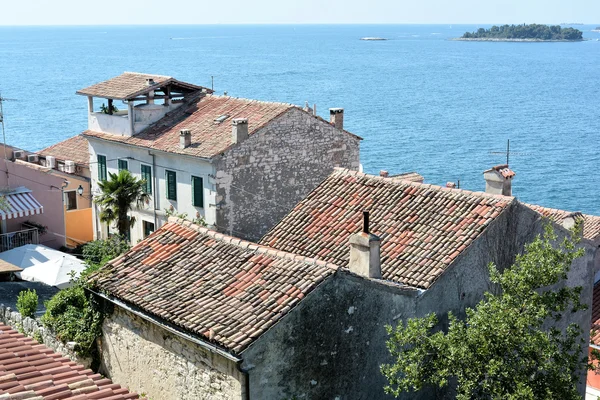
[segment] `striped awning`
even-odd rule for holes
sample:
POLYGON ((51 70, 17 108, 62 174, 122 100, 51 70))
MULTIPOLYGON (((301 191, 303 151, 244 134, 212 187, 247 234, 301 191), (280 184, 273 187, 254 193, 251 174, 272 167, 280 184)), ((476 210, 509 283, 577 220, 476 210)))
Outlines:
POLYGON ((31 192, 20 192, 18 193, 14 193, 3 195, 7 203, 5 207, 0 207, 0 218, 4 220, 28 216, 43 213, 43 207, 33 196, 31 192))

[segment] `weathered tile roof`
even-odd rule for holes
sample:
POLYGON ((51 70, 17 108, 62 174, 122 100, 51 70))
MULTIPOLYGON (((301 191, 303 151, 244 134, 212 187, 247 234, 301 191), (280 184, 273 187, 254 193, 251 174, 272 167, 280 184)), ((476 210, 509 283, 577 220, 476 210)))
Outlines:
POLYGON ((75 94, 119 100, 126 100, 151 91, 167 84, 172 83, 193 90, 202 90, 207 88, 179 81, 169 76, 156 75, 133 72, 126 72, 118 76, 77 91, 75 94), (153 79, 154 84, 150 86, 147 85, 147 79, 153 79))
POLYGON ((64 161, 67 160, 71 160, 80 165, 89 165, 90 158, 89 145, 88 141, 84 136, 78 135, 50 146, 38 152, 41 156, 53 156, 58 160, 64 161))
POLYGON ((321 282, 336 271, 337 267, 327 263, 271 249, 224 235, 189 223, 172 220, 132 248, 129 252, 114 260, 90 278, 98 290, 141 309, 150 314, 224 348, 233 353, 239 353, 287 313, 321 282))
POLYGON ((600 282, 596 282, 593 291, 592 312, 591 324, 590 343, 600 347, 600 282))
POLYGON ((523 204, 544 216, 557 223, 561 224, 564 219, 571 216, 579 217, 583 219, 583 236, 588 239, 595 240, 600 237, 600 216, 584 214, 557 209, 548 208, 537 205, 523 203, 523 204))
POLYGON ((362 210, 370 210, 371 232, 381 237, 382 278, 392 281, 427 289, 445 270, 484 230, 514 199, 510 197, 471 192, 369 175, 344 169, 336 169, 328 178, 301 202, 277 225, 262 238, 261 244, 309 257, 315 257, 345 267, 348 263, 349 253, 347 244, 350 235, 362 229, 362 210))
POLYGON ((139 399, 138 395, 105 378, 59 354, 55 353, 47 347, 7 326, 0 323, 0 399, 5 400, 12 399, 16 400, 27 399, 37 400, 48 399, 95 399, 102 400, 139 399))
POLYGON ((184 104, 144 131, 132 137, 121 136, 86 130, 83 135, 164 151, 207 158, 220 154, 232 145, 232 119, 239 118, 248 118, 248 130, 250 135, 274 119, 295 106, 291 104, 268 102, 220 96, 206 95, 194 100, 189 104, 184 104), (180 133, 181 129, 189 129, 191 133, 192 145, 184 149, 180 149, 180 133), (214 121, 221 116, 228 116, 224 121, 218 122, 214 121))

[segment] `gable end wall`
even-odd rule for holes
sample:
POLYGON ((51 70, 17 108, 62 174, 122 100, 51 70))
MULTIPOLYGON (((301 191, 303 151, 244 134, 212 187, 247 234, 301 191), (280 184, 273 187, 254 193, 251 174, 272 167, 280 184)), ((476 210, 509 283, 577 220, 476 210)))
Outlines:
POLYGON ((217 195, 217 227, 222 232, 253 241, 257 241, 333 171, 334 167, 341 167, 358 170, 359 166, 359 139, 332 126, 294 107, 239 144, 235 145, 215 160, 217 195))

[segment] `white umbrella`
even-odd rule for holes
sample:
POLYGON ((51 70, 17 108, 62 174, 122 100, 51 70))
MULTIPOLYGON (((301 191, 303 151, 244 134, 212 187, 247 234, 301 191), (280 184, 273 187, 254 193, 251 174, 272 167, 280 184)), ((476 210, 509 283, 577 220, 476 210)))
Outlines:
POLYGON ((71 276, 74 271, 76 278, 80 273, 85 270, 85 264, 75 257, 68 255, 62 255, 64 256, 49 261, 26 268, 21 274, 21 279, 36 282, 41 282, 51 286, 54 286, 60 289, 64 289, 71 286, 71 276))
POLYGON ((22 246, 0 253, 0 259, 8 262, 21 268, 28 268, 32 266, 40 264, 62 257, 65 253, 55 250, 43 245, 28 244, 23 246, 22 246))

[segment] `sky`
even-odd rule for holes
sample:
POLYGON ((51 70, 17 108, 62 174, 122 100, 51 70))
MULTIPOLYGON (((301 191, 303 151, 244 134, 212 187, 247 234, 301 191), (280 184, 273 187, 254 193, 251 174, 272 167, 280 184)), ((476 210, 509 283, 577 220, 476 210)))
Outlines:
POLYGON ((590 24, 600 23, 600 0, 377 0, 233 0, 221 1, 199 0, 120 0, 98 1, 72 0, 24 0, 10 1, 0 0, 0 25, 71 25, 158 24, 302 24, 337 23, 355 24, 359 23, 468 24, 540 23, 553 24, 579 22, 590 24))

